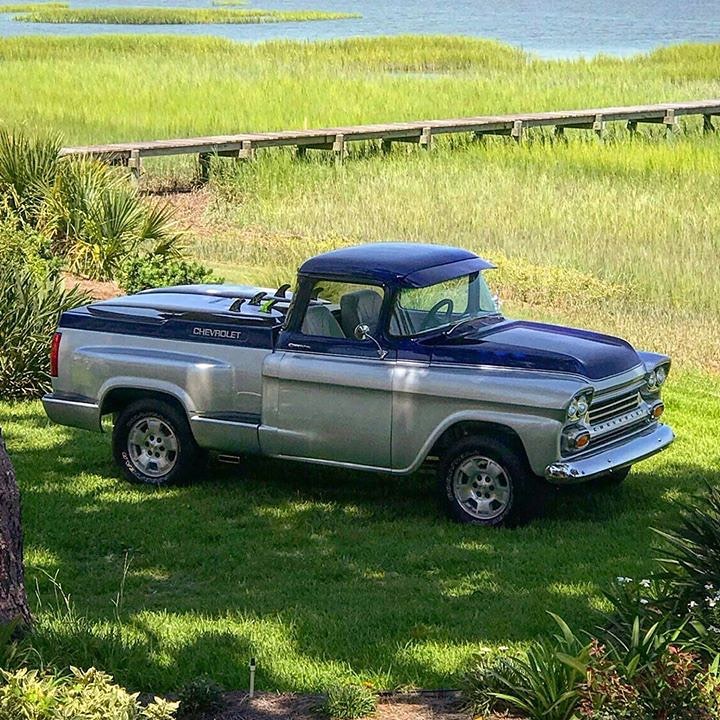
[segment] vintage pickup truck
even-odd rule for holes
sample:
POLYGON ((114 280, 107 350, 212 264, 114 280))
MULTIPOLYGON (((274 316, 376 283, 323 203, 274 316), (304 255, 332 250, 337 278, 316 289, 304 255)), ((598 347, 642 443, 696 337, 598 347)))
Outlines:
POLYGON ((482 273, 494 266, 469 251, 436 245, 379 243, 330 251, 301 265, 294 294, 287 284, 276 290, 224 285, 206 285, 163 288, 93 304, 64 313, 51 347, 53 391, 43 399, 47 415, 58 423, 100 432, 102 416, 114 416, 113 453, 128 480, 158 485, 195 478, 209 449, 225 460, 253 454, 408 476, 429 459, 437 463, 442 497, 455 520, 482 525, 499 525, 528 515, 544 486, 601 478, 622 481, 633 464, 669 446, 674 433, 658 420, 665 409, 659 393, 671 367, 669 357, 636 351, 624 340, 582 330, 508 319, 501 314, 482 273))

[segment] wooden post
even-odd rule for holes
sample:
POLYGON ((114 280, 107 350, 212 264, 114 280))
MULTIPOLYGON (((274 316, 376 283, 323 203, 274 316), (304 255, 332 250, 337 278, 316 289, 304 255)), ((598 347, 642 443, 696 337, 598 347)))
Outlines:
POLYGON ((248 140, 242 141, 240 150, 238 152, 238 158, 251 161, 255 159, 255 150, 252 145, 252 141, 248 140))
POLYGON ((565 137, 565 127, 559 125, 554 127, 554 134, 557 139, 564 139, 565 137))
POLYGON ((135 149, 131 151, 130 156, 128 163, 133 180, 137 183, 139 182, 142 170, 142 163, 139 151, 135 149))
POLYGON ((709 133, 715 130, 712 120, 712 115, 703 115, 703 133, 709 133))
POLYGON ((511 137, 518 143, 522 143, 524 129, 522 120, 517 120, 513 122, 513 126, 510 132, 511 137))
POLYGON ((674 109, 668 109, 663 119, 663 123, 666 128, 666 138, 669 140, 672 140, 674 131, 677 126, 677 120, 674 109))
POLYGON ((207 182, 210 176, 211 154, 209 153, 200 153, 198 157, 199 162, 199 166, 200 180, 203 182, 207 182))
POLYGON ((336 134, 334 142, 332 148, 335 155, 335 162, 337 166, 342 165, 344 161, 346 152, 346 145, 343 134, 336 134))
POLYGON ((602 114, 597 114, 595 117, 592 128, 595 133, 599 139, 602 139, 604 133, 605 125, 602 114))
POLYGON ((630 134, 634 136, 635 135, 637 131, 638 123, 636 120, 630 120, 627 124, 627 129, 630 134))
POLYGON ((303 160, 307 158, 307 147, 303 145, 298 145, 296 148, 296 157, 303 160))
POLYGON ((392 141, 384 137, 381 141, 381 152, 384 154, 390 154, 392 147, 392 141))
POLYGON ((429 151, 432 149, 433 140, 432 133, 432 129, 429 127, 424 127, 421 135, 419 141, 420 146, 429 151))

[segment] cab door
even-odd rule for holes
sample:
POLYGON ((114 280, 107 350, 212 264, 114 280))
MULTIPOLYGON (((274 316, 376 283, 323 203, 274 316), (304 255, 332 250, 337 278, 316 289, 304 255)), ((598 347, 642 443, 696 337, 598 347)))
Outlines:
POLYGON ((263 417, 260 432, 260 443, 264 454, 310 459, 373 468, 391 468, 392 382, 396 360, 393 353, 382 357, 372 340, 358 340, 350 335, 355 317, 340 317, 341 299, 330 285, 339 283, 322 283, 324 291, 331 299, 327 302, 307 300, 307 307, 295 324, 281 333, 275 352, 266 357, 263 368, 263 417))

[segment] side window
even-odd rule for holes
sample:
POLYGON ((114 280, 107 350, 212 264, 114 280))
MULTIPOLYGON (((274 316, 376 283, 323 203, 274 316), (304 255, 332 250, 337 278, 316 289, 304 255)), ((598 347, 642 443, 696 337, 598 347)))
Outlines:
POLYGON ((313 299, 307 309, 300 330, 302 334, 313 336, 354 339, 355 328, 360 324, 368 325, 372 335, 377 331, 383 299, 383 289, 377 286, 331 281, 318 280, 313 289, 313 299))

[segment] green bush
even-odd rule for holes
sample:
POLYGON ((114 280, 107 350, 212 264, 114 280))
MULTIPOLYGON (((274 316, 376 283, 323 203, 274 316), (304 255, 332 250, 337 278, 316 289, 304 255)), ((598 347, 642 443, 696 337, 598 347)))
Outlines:
POLYGON ((551 638, 533 641, 522 656, 512 656, 491 660, 481 657, 467 677, 466 695, 475 709, 483 713, 508 710, 522 713, 533 720, 570 720, 578 701, 580 683, 585 679, 585 669, 589 660, 589 648, 581 642, 561 618, 553 616, 561 632, 551 638))
POLYGON ((32 270, 21 262, 6 262, 0 265, 0 397, 7 399, 33 398, 43 393, 49 385, 49 353, 51 340, 61 312, 86 302, 90 299, 77 289, 66 289, 59 274, 50 268, 32 270))
POLYGON ((207 676, 201 676, 185 684, 178 692, 178 697, 180 702, 179 711, 179 716, 183 718, 193 718, 217 711, 222 707, 222 700, 223 688, 207 676))
POLYGON ((375 712, 377 705, 377 696, 370 688, 359 684, 346 684, 332 687, 328 690, 324 710, 328 716, 334 720, 352 720, 365 717, 375 712))
POLYGON ((563 632, 553 638, 533 641, 523 656, 479 661, 470 671, 466 693, 471 706, 482 714, 497 710, 516 711, 534 720, 566 720, 578 718, 593 720, 720 720, 720 489, 709 487, 703 499, 683 507, 680 525, 672 531, 657 531, 665 542, 657 573, 639 581, 619 576, 607 596, 614 608, 584 646, 559 618, 555 618, 563 632))
POLYGON ((23 669, 14 672, 1 671, 0 694, 0 720, 173 720, 178 705, 158 698, 144 708, 138 701, 138 694, 131 694, 113 682, 110 676, 93 668, 85 671, 73 668, 68 676, 23 669))
POLYGON ((128 258, 120 267, 118 275, 118 281, 121 288, 126 292, 131 294, 150 288, 190 284, 222 282, 222 279, 215 277, 210 269, 196 262, 185 260, 181 258, 167 258, 161 254, 148 253, 128 258))
POLYGON ((20 229, 30 229, 43 235, 50 244, 52 253, 65 261, 69 270, 93 279, 108 280, 114 276, 122 260, 132 253, 149 252, 167 257, 178 256, 177 243, 179 237, 169 205, 149 205, 128 181, 125 172, 94 160, 61 159, 58 155, 61 143, 59 138, 33 138, 19 131, 0 130, 0 205, 4 210, 4 215, 20 229))

